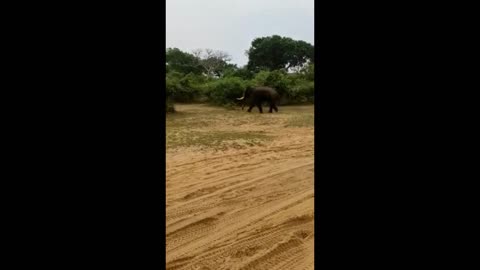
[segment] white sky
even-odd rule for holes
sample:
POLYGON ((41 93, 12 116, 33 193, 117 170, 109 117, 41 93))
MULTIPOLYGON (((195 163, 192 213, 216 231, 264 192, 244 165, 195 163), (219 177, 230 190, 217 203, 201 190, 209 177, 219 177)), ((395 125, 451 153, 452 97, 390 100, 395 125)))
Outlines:
POLYGON ((295 40, 303 40, 314 45, 314 0, 166 0, 166 47, 177 47, 183 51, 190 52, 194 49, 203 49, 208 48, 227 52, 232 58, 231 62, 241 66, 245 65, 248 61, 245 51, 249 49, 254 38, 275 35, 291 38, 295 40))

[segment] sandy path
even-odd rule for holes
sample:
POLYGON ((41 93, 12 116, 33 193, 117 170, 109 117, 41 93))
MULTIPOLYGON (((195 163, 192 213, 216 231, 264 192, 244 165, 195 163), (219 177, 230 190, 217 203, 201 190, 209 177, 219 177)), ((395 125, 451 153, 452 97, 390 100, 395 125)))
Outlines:
MULTIPOLYGON (((167 269, 289 269, 314 269, 314 190, 313 127, 284 127, 285 121, 296 114, 295 108, 291 107, 278 114, 249 115, 253 121, 233 128, 226 119, 214 126, 219 130, 223 128, 261 131, 273 137, 265 145, 248 147, 241 149, 230 149, 220 152, 192 150, 188 148, 172 151, 167 150, 166 215, 166 249, 167 269), (269 119, 274 119, 271 124, 267 124, 269 119)), ((175 107, 181 111, 200 111, 208 109, 199 105, 184 105, 175 107)), ((313 107, 301 107, 303 114, 313 113, 313 107)))

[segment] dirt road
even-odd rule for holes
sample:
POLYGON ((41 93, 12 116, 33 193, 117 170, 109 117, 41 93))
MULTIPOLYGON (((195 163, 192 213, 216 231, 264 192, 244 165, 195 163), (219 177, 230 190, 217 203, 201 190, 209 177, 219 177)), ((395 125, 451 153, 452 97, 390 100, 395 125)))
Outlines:
POLYGON ((230 110, 202 105, 175 105, 178 113, 167 116, 166 201, 166 269, 199 269, 203 270, 230 269, 300 270, 314 268, 314 141, 313 106, 289 106, 279 107, 280 112, 259 114, 255 108, 251 114, 240 110, 230 110))

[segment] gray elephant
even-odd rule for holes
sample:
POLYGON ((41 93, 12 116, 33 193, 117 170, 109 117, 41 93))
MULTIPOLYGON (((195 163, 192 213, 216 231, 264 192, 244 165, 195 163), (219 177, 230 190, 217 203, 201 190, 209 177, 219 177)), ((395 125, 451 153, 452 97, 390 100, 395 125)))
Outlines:
POLYGON ((276 90, 270 87, 264 87, 262 86, 258 87, 247 87, 244 93, 243 97, 236 99, 242 101, 242 111, 247 103, 251 107, 246 111, 250 112, 254 106, 258 107, 260 113, 263 113, 262 106, 262 102, 267 102, 270 106, 269 113, 272 113, 272 108, 278 113, 278 109, 276 105, 279 99, 279 95, 276 90))

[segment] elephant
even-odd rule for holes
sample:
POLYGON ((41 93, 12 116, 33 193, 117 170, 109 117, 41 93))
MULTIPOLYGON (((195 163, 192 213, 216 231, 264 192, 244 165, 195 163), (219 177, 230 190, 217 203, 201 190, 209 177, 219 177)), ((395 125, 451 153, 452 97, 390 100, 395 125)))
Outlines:
POLYGON ((268 102, 270 106, 269 113, 272 113, 272 108, 278 113, 278 109, 276 105, 279 99, 279 95, 277 91, 273 88, 260 86, 261 87, 247 87, 242 97, 236 99, 242 101, 242 111, 246 103, 251 107, 246 111, 250 112, 254 106, 258 107, 260 113, 263 113, 262 106, 262 102, 268 102))

